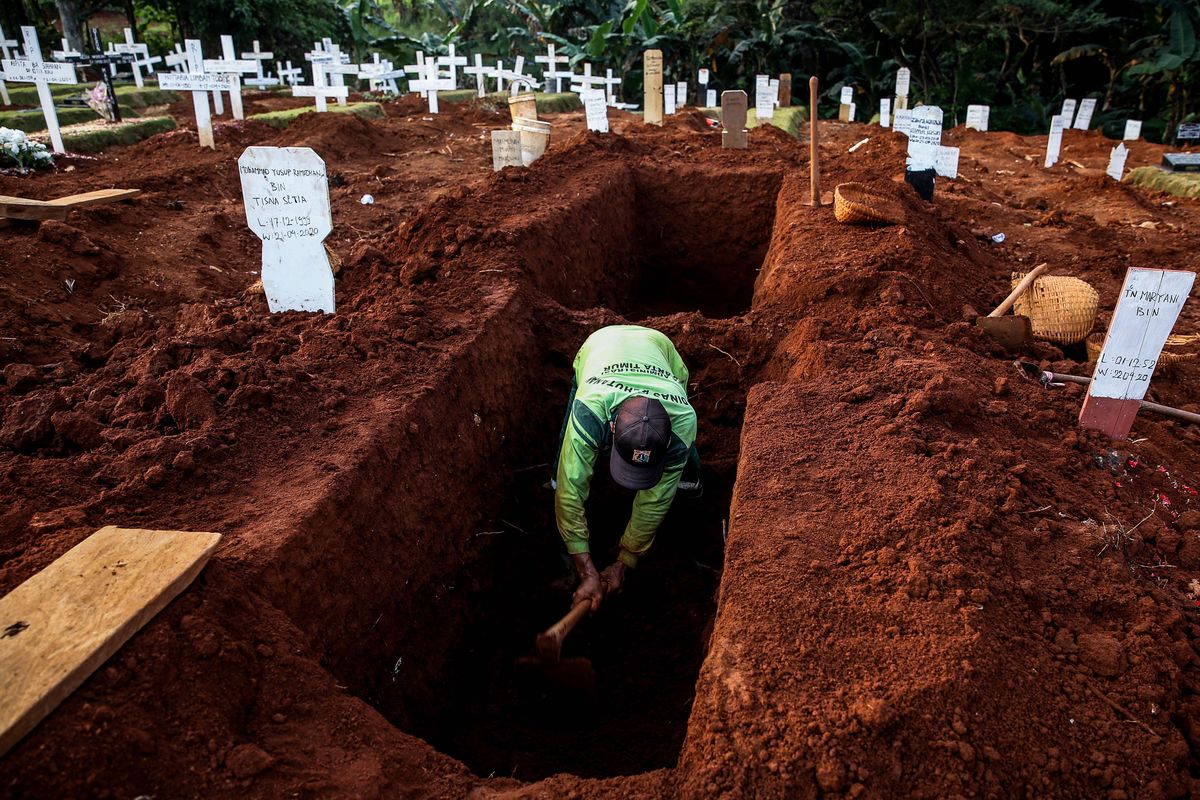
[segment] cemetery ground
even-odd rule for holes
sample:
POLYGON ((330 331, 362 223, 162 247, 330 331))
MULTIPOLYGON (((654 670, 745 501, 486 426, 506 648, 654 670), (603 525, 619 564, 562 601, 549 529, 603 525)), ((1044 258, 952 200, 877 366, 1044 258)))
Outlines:
MULTIPOLYGON (((102 525, 224 532, 220 548, 197 580, 2 760, 8 797, 121 797, 1181 797, 1200 792, 1200 560, 1200 430, 1142 411, 1130 442, 1114 443, 1075 425, 1083 387, 1042 388, 970 322, 1008 294, 1011 273, 1044 262, 1099 289, 1103 326, 1128 265, 1200 270, 1200 203, 1105 179, 1109 140, 1069 130, 1059 166, 1043 171, 1044 138, 952 129, 943 141, 962 148, 959 180, 939 181, 932 206, 903 184, 904 137, 874 126, 821 122, 823 184, 875 181, 904 206, 904 224, 874 228, 843 225, 808 204, 808 144, 769 126, 751 130, 749 150, 721 150, 719 135, 691 108, 655 128, 613 111, 613 136, 585 133, 582 111, 555 115, 550 151, 529 169, 491 173, 488 130, 508 125, 507 112, 453 104, 432 120, 415 97, 384 103, 385 120, 307 113, 281 131, 256 122, 217 124, 217 151, 199 150, 183 103, 176 130, 28 177, 0 176, 0 194, 45 198, 113 186, 143 189, 135 202, 80 210, 64 221, 4 228, 0 253, 0 492, 0 593, 11 590, 102 525), (512 663, 570 602, 546 483, 576 349, 592 329, 627 319, 664 330, 689 364, 708 489, 701 501, 675 506, 652 555, 566 648, 595 662, 601 695, 594 705, 527 684, 512 663), (248 144, 312 146, 331 174, 338 313, 270 315, 256 283, 260 244, 244 223, 236 159, 248 144)), ((1157 372, 1149 399, 1198 412, 1200 343, 1157 372)), ((1061 373, 1090 374, 1086 351, 1038 343, 1020 355, 1061 373)), ((596 552, 614 543, 627 499, 596 487, 596 552)), ((1162 147, 1134 141, 1128 167, 1158 163, 1162 147)), ((1190 302, 1178 330, 1200 322, 1190 302)))

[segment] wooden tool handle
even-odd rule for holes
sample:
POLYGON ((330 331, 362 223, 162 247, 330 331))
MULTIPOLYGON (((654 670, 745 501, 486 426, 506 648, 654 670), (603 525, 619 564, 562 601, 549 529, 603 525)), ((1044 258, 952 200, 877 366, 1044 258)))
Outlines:
POLYGON ((1015 302, 1032 284, 1040 275, 1048 269, 1048 263, 1042 263, 1026 274, 1003 302, 992 312, 987 316, 992 317, 998 317, 1003 315, 1012 307, 1015 302))
POLYGON ((563 640, 586 614, 590 609, 591 604, 590 600, 584 600, 575 605, 564 617, 536 637, 535 645, 540 657, 544 660, 557 661, 559 657, 563 640))

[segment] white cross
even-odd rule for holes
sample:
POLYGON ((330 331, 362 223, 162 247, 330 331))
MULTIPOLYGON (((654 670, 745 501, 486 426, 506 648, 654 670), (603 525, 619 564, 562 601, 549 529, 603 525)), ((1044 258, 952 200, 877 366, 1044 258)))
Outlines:
POLYGON ((438 90, 451 90, 453 86, 452 79, 446 76, 440 76, 436 59, 426 59, 421 65, 421 71, 417 80, 409 79, 409 90, 421 93, 428 99, 430 114, 437 114, 439 110, 438 105, 438 90))
MULTIPOLYGON (((501 68, 499 61, 497 66, 501 73, 501 80, 506 80, 510 81, 511 93, 515 97, 522 85, 531 90, 538 88, 540 84, 530 75, 523 73, 524 63, 524 56, 517 56, 515 62, 513 71, 505 71, 501 68)), ((502 85, 500 91, 503 91, 502 85)))
POLYGON ((609 67, 606 71, 606 76, 603 82, 605 86, 606 102, 611 107, 617 107, 618 103, 617 101, 615 87, 619 86, 622 82, 620 78, 614 76, 614 70, 609 67))
MULTIPOLYGON (((150 57, 148 47, 145 43, 135 42, 133 30, 127 27, 124 31, 125 43, 111 46, 110 52, 121 54, 133 55, 135 60, 130 64, 136 86, 144 89, 144 81, 142 75, 142 67, 146 68, 148 74, 154 73, 153 64, 162 61, 161 57, 150 57)), ((116 65, 112 65, 114 75, 116 72, 116 65)))
MULTIPOLYGON (((425 72, 425 59, 423 51, 418 50, 415 54, 415 64, 405 65, 402 68, 406 73, 415 77, 409 79, 410 83, 409 92, 415 92, 419 91, 411 86, 413 79, 419 80, 423 79, 425 72)), ((421 94, 424 98, 425 94, 422 90, 421 94)))
POLYGON ((194 39, 185 39, 188 72, 160 73, 158 77, 160 87, 167 90, 190 91, 192 96, 199 141, 201 146, 215 149, 212 121, 208 104, 208 93, 212 92, 215 98, 228 87, 227 75, 205 72, 201 41, 194 39))
POLYGON ((602 86, 606 83, 606 77, 592 76, 592 64, 584 62, 583 66, 584 70, 582 75, 573 75, 570 87, 570 91, 579 93, 586 89, 593 89, 602 86))
POLYGON ((474 67, 464 67, 463 71, 464 75, 474 76, 477 81, 478 97, 484 97, 486 93, 486 79, 491 76, 491 70, 483 65, 482 55, 474 54, 474 67))
POLYGON ((377 51, 373 55, 373 63, 363 65, 357 77, 368 79, 371 91, 383 91, 392 95, 399 95, 399 90, 395 80, 398 77, 404 77, 406 73, 403 69, 395 69, 391 61, 381 58, 377 51))
POLYGON ((496 79, 497 83, 497 92, 503 92, 504 88, 504 83, 506 74, 503 68, 503 60, 498 60, 494 69, 488 71, 489 76, 496 79))
POLYGON ((447 46, 448 56, 439 56, 436 61, 439 67, 448 67, 449 71, 449 78, 451 82, 450 90, 457 90, 457 69, 459 66, 466 67, 468 61, 466 57, 460 56, 456 56, 454 43, 447 46))
MULTIPOLYGON (((222 34, 220 38, 223 54, 222 59, 205 59, 203 63, 203 71, 207 73, 219 73, 227 75, 228 89, 230 94, 231 108, 234 119, 240 120, 244 119, 241 89, 241 73, 248 73, 256 71, 257 62, 237 58, 232 36, 222 34)), ((218 114, 222 109, 218 105, 218 114)))
POLYGON ((16 59, 5 58, 0 64, 6 80, 16 82, 26 82, 35 84, 54 152, 65 153, 56 111, 48 83, 65 84, 76 84, 77 80, 74 65, 55 62, 44 62, 35 27, 22 25, 21 30, 24 44, 24 58, 16 59))
POLYGON ((547 56, 534 56, 534 62, 547 65, 543 68, 543 76, 545 85, 548 91, 550 79, 554 79, 555 85, 554 91, 561 94, 561 78, 565 76, 557 70, 557 64, 565 64, 569 62, 568 57, 557 55, 554 43, 547 43, 547 56))
MULTIPOLYGON (((61 40, 62 50, 52 51, 51 54, 53 59, 60 60, 82 56, 82 52, 76 51, 71 48, 67 39, 63 37, 61 40)), ((1 39, 3 34, 0 34, 1 39)))
POLYGON ((174 44, 175 51, 164 56, 164 62, 166 66, 170 67, 176 72, 186 72, 188 60, 187 54, 179 42, 174 44))
MULTIPOLYGON (((324 39, 326 52, 332 55, 333 59, 325 68, 326 73, 332 77, 332 87, 340 88, 345 86, 344 75, 351 74, 357 76, 360 70, 359 65, 349 63, 349 56, 341 52, 340 46, 332 43, 330 39, 324 39)), ((338 97, 338 103, 343 106, 347 105, 348 91, 347 95, 338 97)))
MULTIPOLYGON (((2 26, 0 26, 0 58, 6 59, 10 58, 10 48, 16 48, 19 43, 15 40, 7 39, 4 34, 2 26)), ((4 105, 11 105, 11 100, 5 83, 3 79, 3 70, 0 68, 0 98, 4 105)))
POLYGON ((266 75, 263 67, 264 61, 273 59, 273 53, 269 51, 261 51, 259 40, 254 40, 252 52, 242 52, 241 58, 255 61, 256 68, 256 78, 245 80, 246 84, 255 86, 261 90, 269 86, 274 86, 280 84, 280 79, 266 75))
POLYGON ((312 87, 300 86, 293 86, 292 91, 293 96, 315 98, 316 112, 327 112, 327 98, 343 99, 349 94, 346 86, 337 87, 328 85, 326 79, 326 67, 330 65, 335 56, 331 53, 306 53, 306 59, 312 62, 313 76, 313 83, 312 87))
POLYGON ((286 69, 283 63, 276 61, 276 68, 278 76, 290 86, 294 86, 304 83, 303 71, 300 67, 293 68, 290 60, 286 62, 286 69))

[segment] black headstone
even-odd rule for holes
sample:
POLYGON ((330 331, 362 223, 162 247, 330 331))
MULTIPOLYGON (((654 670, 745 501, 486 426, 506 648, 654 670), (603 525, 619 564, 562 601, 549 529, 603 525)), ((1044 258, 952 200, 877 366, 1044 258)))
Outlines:
POLYGON ((1200 172, 1200 152, 1192 152, 1190 153, 1164 153, 1162 165, 1173 172, 1200 172))

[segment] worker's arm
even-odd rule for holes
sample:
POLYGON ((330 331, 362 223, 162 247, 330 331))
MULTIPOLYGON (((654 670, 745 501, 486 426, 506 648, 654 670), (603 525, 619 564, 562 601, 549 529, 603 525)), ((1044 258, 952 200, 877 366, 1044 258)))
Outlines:
POLYGON ((637 492, 634 502, 630 520, 620 541, 619 561, 628 567, 635 567, 639 557, 647 551, 653 543, 658 528, 667 514, 675 495, 684 464, 680 463, 667 469, 659 483, 654 487, 637 492))
POLYGON ((575 593, 574 602, 586 599, 591 601, 593 611, 598 607, 602 594, 599 575, 590 557, 589 538, 585 509, 595 463, 600 447, 598 421, 582 404, 577 404, 577 408, 572 410, 565 432, 559 458, 556 479, 555 510, 558 529, 568 552, 572 557, 582 584, 575 593))

